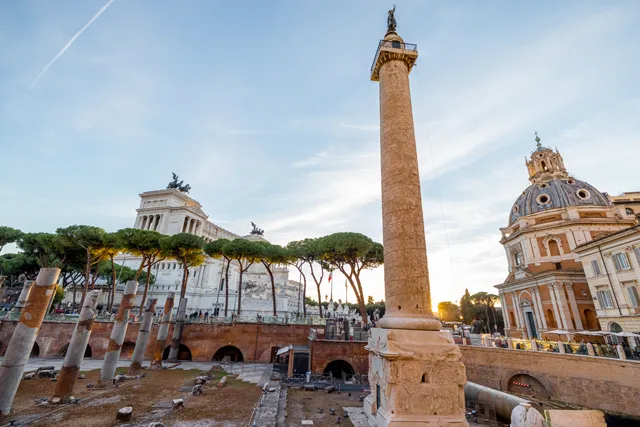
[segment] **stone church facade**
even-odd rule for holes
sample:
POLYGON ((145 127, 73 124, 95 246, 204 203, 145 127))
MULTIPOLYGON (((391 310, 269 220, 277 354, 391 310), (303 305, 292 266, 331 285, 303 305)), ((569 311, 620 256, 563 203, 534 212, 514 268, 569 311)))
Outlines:
MULTIPOLYGON (((621 204, 612 203, 611 198, 588 183, 572 177, 566 170, 563 159, 559 152, 541 145, 540 139, 536 136, 537 146, 526 162, 531 185, 524 190, 512 207, 507 227, 501 228, 502 237, 500 242, 504 247, 508 262, 509 274, 502 284, 496 285, 504 315, 506 336, 523 338, 545 338, 548 331, 561 330, 571 332, 600 329, 596 314, 594 299, 588 284, 582 264, 573 249, 598 238, 637 225, 637 220, 630 210, 621 204)), ((558 339, 557 335, 548 334, 550 339, 558 339)))

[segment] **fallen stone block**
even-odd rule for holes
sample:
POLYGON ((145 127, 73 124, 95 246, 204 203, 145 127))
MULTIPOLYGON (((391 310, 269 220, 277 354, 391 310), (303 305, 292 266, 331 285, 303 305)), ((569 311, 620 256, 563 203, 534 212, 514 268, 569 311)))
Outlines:
POLYGON ((39 370, 41 371, 37 372, 39 378, 51 378, 55 377, 56 373, 56 371, 54 370, 39 370))
POLYGON ((304 386, 304 390, 309 391, 315 391, 315 387, 314 385, 306 384, 304 386))
POLYGON ((217 385, 217 388, 222 388, 226 386, 227 380, 227 376, 223 376, 217 385))
POLYGON ((35 378, 36 372, 31 372, 24 375, 23 380, 27 380, 35 378))
POLYGON ((302 420, 301 423, 301 425, 306 426, 313 426, 314 424, 313 420, 302 420))
POLYGON ((41 367, 37 368, 36 373, 38 374, 42 371, 55 371, 55 367, 53 366, 43 366, 45 367, 41 367))
POLYGON ((166 427, 165 424, 164 424, 160 422, 152 422, 147 426, 150 427, 166 427))
POLYGON ((195 385, 193 388, 192 394, 196 396, 202 395, 203 391, 202 385, 195 385))
POLYGON ((172 402, 172 408, 175 410, 180 410, 184 408, 184 399, 180 398, 181 399, 173 399, 172 402))
POLYGON ((194 379, 194 383, 195 385, 204 384, 211 380, 211 377, 209 376, 199 376, 194 379))
POLYGON ((76 378, 81 379, 85 379, 86 377, 86 375, 85 374, 81 374, 76 378))
POLYGON ((119 409, 116 416, 116 420, 119 421, 128 421, 130 420, 132 416, 133 408, 131 407, 124 407, 119 409))
POLYGON ((331 393, 336 390, 336 387, 334 386, 335 385, 325 386, 324 391, 327 393, 331 393))
POLYGON ((50 402, 53 404, 57 404, 61 403, 61 398, 59 397, 53 397, 50 402))

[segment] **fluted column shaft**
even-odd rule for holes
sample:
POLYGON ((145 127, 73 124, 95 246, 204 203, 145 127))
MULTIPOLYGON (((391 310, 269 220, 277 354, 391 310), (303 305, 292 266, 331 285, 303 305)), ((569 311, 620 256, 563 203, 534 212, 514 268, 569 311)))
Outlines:
POLYGON ((417 329, 439 329, 432 315, 420 182, 408 73, 408 65, 400 60, 389 60, 380 67, 380 111, 381 169, 385 287, 386 313, 379 323, 382 328, 417 329))

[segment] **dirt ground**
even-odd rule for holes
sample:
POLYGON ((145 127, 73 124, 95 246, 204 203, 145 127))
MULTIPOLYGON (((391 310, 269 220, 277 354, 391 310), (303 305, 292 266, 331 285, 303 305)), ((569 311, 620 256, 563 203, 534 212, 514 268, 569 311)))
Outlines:
MULTIPOLYGON (((313 419, 315 427, 337 427, 336 419, 338 415, 343 416, 343 407, 362 407, 363 404, 358 397, 363 392, 351 392, 351 396, 344 392, 340 394, 336 392, 328 393, 319 390, 315 391, 307 391, 300 389, 289 388, 287 391, 287 411, 286 426, 300 426, 303 419, 313 419), (336 416, 330 416, 330 408, 335 409, 336 416), (323 412, 319 413, 318 407, 323 408, 323 412)), ((353 424, 347 419, 343 418, 341 426, 352 426, 353 424)))
MULTIPOLYGON (((161 421, 169 426, 186 427, 209 426, 243 426, 247 424, 260 395, 260 389, 255 385, 239 381, 230 376, 227 380, 227 386, 221 389, 216 388, 217 381, 225 374, 221 372, 211 372, 215 379, 203 386, 203 395, 193 396, 190 391, 179 391, 182 386, 193 386, 193 380, 201 372, 196 370, 165 370, 158 371, 146 371, 146 378, 127 381, 117 388, 111 385, 105 389, 87 389, 86 384, 91 383, 96 384, 99 376, 99 370, 86 372, 86 379, 77 380, 74 390, 74 397, 82 398, 79 404, 37 406, 34 400, 40 397, 51 397, 56 384, 48 379, 35 379, 22 381, 15 400, 13 411, 6 421, 27 415, 41 416, 28 425, 40 427, 58 425, 68 427, 103 426, 119 426, 124 423, 114 420, 118 409, 127 406, 133 407, 133 418, 128 422, 132 424, 155 421, 161 421), (170 410, 170 401, 178 398, 185 398, 185 409, 178 411, 170 410)), ((118 368, 117 373, 125 373, 126 368, 118 368)))

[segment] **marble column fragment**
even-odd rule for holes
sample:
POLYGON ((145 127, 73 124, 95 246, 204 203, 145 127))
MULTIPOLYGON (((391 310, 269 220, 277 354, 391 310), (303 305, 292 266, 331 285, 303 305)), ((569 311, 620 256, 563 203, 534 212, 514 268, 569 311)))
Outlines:
POLYGON ((129 281, 126 285, 114 324, 105 356, 100 376, 100 381, 111 381, 114 376, 124 340, 128 324, 128 320, 130 311, 133 306, 133 302, 136 295, 138 284, 136 281, 129 281))
POLYGON ((136 341, 131 363, 128 372, 131 375, 138 375, 141 371, 144 358, 144 355, 149 339, 150 330, 153 322, 153 318, 155 311, 155 307, 157 302, 157 298, 150 298, 145 305, 145 309, 136 341))
POLYGON ((44 318, 49 301, 54 295, 58 277, 61 269, 53 268, 41 268, 34 284, 31 288, 20 318, 9 343, 0 368, 0 414, 5 415, 9 414, 24 371, 25 366, 29 358, 37 336, 38 331, 44 318))
POLYGON ((23 287, 16 303, 13 308, 14 311, 19 311, 23 309, 28 298, 32 287, 34 283, 33 281, 25 281, 23 287))
POLYGON ((184 323, 186 316, 186 310, 188 299, 183 297, 180 301, 174 331, 173 333, 171 346, 167 360, 173 361, 177 360, 178 353, 180 341, 182 333, 184 327, 184 323))
POLYGON ((63 403, 71 395, 75 384, 93 327, 97 312, 96 308, 102 291, 96 290, 88 292, 87 296, 84 301, 79 317, 66 353, 54 393, 54 397, 59 397, 63 403))
POLYGON ((175 294, 170 291, 165 302, 163 316, 159 326, 157 338, 155 344, 153 359, 150 368, 162 368, 162 358, 165 344, 171 320, 174 303, 175 294))

